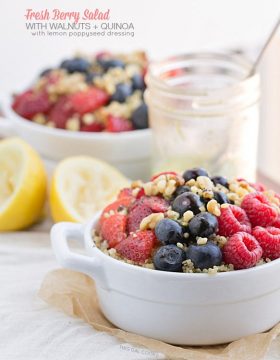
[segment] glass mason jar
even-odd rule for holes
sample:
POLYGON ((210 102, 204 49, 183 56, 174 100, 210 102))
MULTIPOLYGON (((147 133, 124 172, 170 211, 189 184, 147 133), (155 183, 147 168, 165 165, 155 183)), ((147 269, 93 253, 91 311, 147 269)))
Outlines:
POLYGON ((198 166, 206 168, 212 175, 224 175, 229 178, 242 177, 254 181, 256 173, 260 86, 259 75, 255 73, 248 77, 252 64, 239 55, 218 53, 198 53, 174 57, 151 65, 146 76, 147 87, 145 98, 149 108, 150 125, 153 131, 153 143, 152 168, 153 172, 168 170, 184 171, 185 169, 198 166))

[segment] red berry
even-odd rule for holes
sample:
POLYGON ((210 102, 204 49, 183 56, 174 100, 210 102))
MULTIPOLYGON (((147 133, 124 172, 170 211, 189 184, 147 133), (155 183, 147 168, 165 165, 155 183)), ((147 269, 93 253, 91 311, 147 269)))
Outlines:
POLYGON ((82 125, 80 131, 89 132, 100 132, 104 130, 104 126, 103 124, 98 122, 95 122, 89 125, 82 125))
POLYGON ((180 175, 176 172, 172 171, 165 171, 160 173, 159 173, 152 176, 150 181, 152 181, 159 177, 159 176, 164 175, 173 175, 178 176, 180 175))
POLYGON ((221 209, 221 214, 218 218, 218 234, 224 236, 230 236, 240 231, 251 233, 251 225, 249 220, 244 210, 237 206, 233 205, 229 205, 229 206, 221 209))
POLYGON ((137 194, 136 198, 139 199, 144 196, 145 196, 145 193, 144 188, 141 188, 137 194))
POLYGON ((70 101, 70 100, 69 96, 63 96, 59 98, 59 99, 55 104, 51 110, 49 114, 49 121, 50 121, 54 122, 56 127, 64 130, 68 119, 72 117, 74 113, 74 110, 70 101))
POLYGON ((276 219, 278 215, 277 210, 273 207, 271 205, 267 198, 262 193, 258 192, 254 192, 245 196, 241 204, 241 206, 246 212, 251 222, 252 226, 263 226, 265 227, 271 225, 276 219))
POLYGON ((48 95, 45 91, 41 92, 34 92, 33 90, 29 90, 17 96, 16 96, 12 106, 15 111, 21 116, 28 119, 32 119, 32 117, 38 113, 47 113, 51 106, 48 95))
POLYGON ((169 203, 164 199, 160 197, 156 196, 142 196, 139 201, 139 203, 143 204, 149 207, 152 211, 153 212, 157 213, 158 212, 165 212, 167 211, 169 207, 169 203))
POLYGON ((279 228, 280 230, 280 216, 279 214, 275 221, 271 224, 272 227, 279 228))
POLYGON ((277 259, 280 257, 280 229, 275 227, 269 227, 265 228, 258 226, 254 228, 252 233, 260 245, 263 250, 263 256, 264 258, 268 258, 272 260, 277 259))
POLYGON ((143 204, 139 204, 135 206, 130 210, 128 217, 127 225, 127 229, 128 233, 133 232, 140 229, 139 228, 140 224, 144 217, 148 216, 154 212, 147 206, 143 204))
POLYGON ((133 201, 134 199, 131 197, 124 197, 122 198, 117 200, 110 204, 105 207, 100 217, 99 223, 100 223, 101 227, 104 220, 105 220, 110 212, 114 212, 117 213, 117 212, 129 207, 133 201))
POLYGON ((252 235, 245 232, 238 232, 233 235, 229 238, 227 242, 222 249, 223 255, 224 260, 226 264, 232 264, 235 270, 249 268, 255 266, 262 256, 263 251, 257 240, 252 235))
POLYGON ((120 199, 128 197, 133 197, 132 193, 132 189, 130 188, 124 188, 121 190, 120 191, 118 195, 118 199, 120 199))
POLYGON ((249 183, 249 185, 253 187, 256 191, 261 192, 265 191, 266 189, 266 187, 261 183, 249 183))
POLYGON ((100 233, 102 237, 102 239, 107 241, 110 248, 115 247, 118 243, 122 241, 127 237, 126 233, 127 217, 126 215, 116 213, 116 214, 112 215, 107 218, 104 219, 101 226, 100 233))
POLYGON ((93 88, 87 89, 89 90, 79 92, 72 95, 71 96, 71 102, 73 107, 75 111, 82 115, 86 113, 91 112, 96 110, 107 103, 109 99, 109 95, 101 89, 92 87, 93 88))
POLYGON ((151 257, 152 252, 156 239, 154 232, 149 230, 140 231, 129 236, 124 240, 117 245, 116 249, 120 255, 127 259, 131 260, 138 263, 143 263, 151 257))
POLYGON ((109 115, 107 121, 106 130, 109 132, 120 132, 129 131, 133 130, 132 122, 124 118, 118 117, 111 115, 109 115))

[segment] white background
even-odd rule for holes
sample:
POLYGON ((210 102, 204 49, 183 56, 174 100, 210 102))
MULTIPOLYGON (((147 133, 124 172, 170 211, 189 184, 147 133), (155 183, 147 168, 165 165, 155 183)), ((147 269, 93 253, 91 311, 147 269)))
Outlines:
POLYGON ((1 58, 0 69, 0 92, 6 92, 28 83, 41 67, 54 64, 62 58, 76 50, 85 50, 91 52, 102 49, 111 49, 125 51, 132 49, 147 49, 152 58, 157 58, 172 54, 204 49, 216 49, 241 45, 254 46, 263 41, 280 12, 280 0, 148 0, 105 0, 101 1, 85 0, 50 0, 46 1, 30 0, 0 0, 0 34, 1 38, 0 49, 1 58), (133 22, 135 25, 135 38, 89 38, 72 39, 63 38, 44 38, 32 37, 25 28, 25 20, 24 16, 26 8, 32 8, 38 10, 45 9, 60 8, 66 11, 82 11, 86 8, 95 9, 96 7, 102 9, 111 8, 111 20, 133 22))

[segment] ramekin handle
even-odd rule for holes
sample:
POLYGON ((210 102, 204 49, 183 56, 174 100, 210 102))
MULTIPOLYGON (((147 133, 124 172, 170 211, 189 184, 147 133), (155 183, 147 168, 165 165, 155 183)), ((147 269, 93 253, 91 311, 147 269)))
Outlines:
POLYGON ((4 117, 0 116, 0 136, 6 137, 15 135, 15 130, 13 126, 11 121, 8 119, 4 117))
POLYGON ((56 257, 60 265, 66 268, 84 273, 92 277, 99 282, 101 287, 107 288, 106 282, 102 266, 100 260, 96 258, 76 253, 71 250, 68 243, 70 239, 76 240, 82 244, 84 235, 84 225, 68 222, 62 222, 54 225, 51 230, 51 240, 53 249, 56 257))

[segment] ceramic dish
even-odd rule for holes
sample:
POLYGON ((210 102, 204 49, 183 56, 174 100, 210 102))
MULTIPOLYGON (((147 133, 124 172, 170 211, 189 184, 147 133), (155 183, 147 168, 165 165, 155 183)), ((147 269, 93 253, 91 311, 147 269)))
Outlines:
POLYGON ((0 135, 5 136, 20 136, 32 145, 47 160, 56 162, 61 160, 66 157, 78 155, 84 155, 93 156, 108 162, 115 166, 127 176, 131 178, 145 178, 149 177, 147 164, 149 161, 151 150, 151 129, 146 129, 142 130, 118 133, 90 133, 49 128, 27 120, 21 117, 14 112, 11 107, 11 102, 7 99, 2 99, 1 104, 5 118, 0 118, 0 135))
POLYGON ((163 272, 132 265, 117 260, 105 254, 95 246, 92 237, 92 231, 98 222, 99 213, 86 225, 67 223, 59 223, 54 226, 51 232, 52 245, 58 261, 63 267, 83 272, 95 280, 100 306, 105 316, 118 327, 125 330, 174 344, 189 345, 210 345, 230 342, 245 336, 268 330, 280 321, 280 282, 279 278, 280 264, 280 259, 271 262, 254 268, 213 275, 163 272), (86 250, 87 256, 72 252, 68 245, 68 241, 73 238, 79 241, 86 250))

